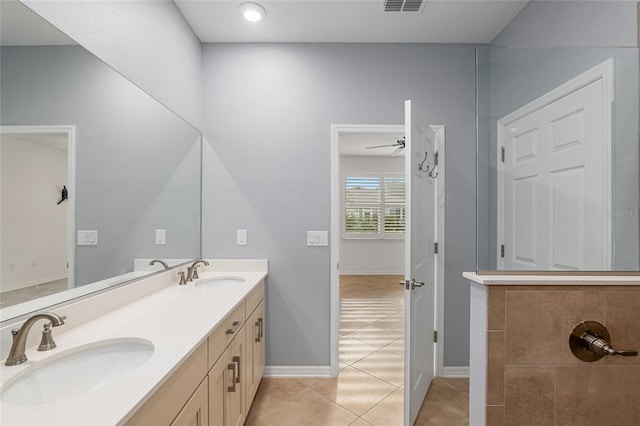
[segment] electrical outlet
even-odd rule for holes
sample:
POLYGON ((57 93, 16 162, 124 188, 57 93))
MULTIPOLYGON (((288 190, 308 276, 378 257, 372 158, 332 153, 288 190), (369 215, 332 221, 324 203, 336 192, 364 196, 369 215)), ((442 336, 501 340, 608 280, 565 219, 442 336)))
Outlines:
POLYGON ((238 229, 240 230, 237 230, 237 245, 242 246, 247 245, 247 230, 242 229, 238 229))
POLYGON ((158 245, 165 245, 166 243, 166 230, 164 229, 156 229, 155 232, 155 244, 158 245))
POLYGON ((81 246, 86 245, 98 245, 98 230, 78 230, 77 233, 77 245, 81 246))
POLYGON ((328 231, 307 231, 307 246, 312 247, 317 247, 328 246, 328 231))

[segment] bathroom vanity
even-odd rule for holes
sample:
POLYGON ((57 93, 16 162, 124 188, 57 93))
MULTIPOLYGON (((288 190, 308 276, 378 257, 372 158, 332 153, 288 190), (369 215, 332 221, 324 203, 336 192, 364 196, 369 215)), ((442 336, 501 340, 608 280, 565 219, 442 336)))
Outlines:
MULTIPOLYGON (((640 424, 640 358, 631 353, 640 349, 640 276, 611 276, 491 275, 464 273, 465 277, 471 281, 470 298, 470 425, 494 425, 629 424, 640 424), (574 327, 589 321, 601 324, 611 333, 609 343, 617 350, 630 350, 629 356, 607 356, 588 362, 574 355, 569 343, 574 327)), ((588 351, 579 349, 578 356, 588 351)))
MULTIPOLYGON (((180 267, 133 284, 53 310, 66 317, 64 325, 52 329, 57 348, 39 353, 29 344, 26 353, 29 361, 15 366, 2 366, 1 424, 57 424, 74 425, 99 424, 156 425, 160 424, 233 425, 242 424, 254 398, 264 370, 265 355, 265 318, 264 299, 267 261, 210 261, 210 265, 199 269, 200 277, 184 285, 178 285, 180 267), (109 311, 98 316, 101 308, 109 311), (127 297, 136 299, 126 304, 127 297)), ((32 328, 30 344, 39 332, 40 324, 32 328)))

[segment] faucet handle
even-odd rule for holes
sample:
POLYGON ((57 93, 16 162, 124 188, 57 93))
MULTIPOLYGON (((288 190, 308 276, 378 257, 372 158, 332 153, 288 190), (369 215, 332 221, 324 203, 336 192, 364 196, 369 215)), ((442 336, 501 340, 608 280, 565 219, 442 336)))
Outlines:
POLYGON ((179 285, 186 285, 187 283, 186 277, 185 276, 185 272, 183 271, 181 271, 177 273, 180 277, 179 285))
POLYGON ((40 351, 47 351, 53 349, 57 346, 52 336, 51 329, 51 323, 44 323, 44 329, 42 333, 42 337, 41 342, 37 350, 40 351))

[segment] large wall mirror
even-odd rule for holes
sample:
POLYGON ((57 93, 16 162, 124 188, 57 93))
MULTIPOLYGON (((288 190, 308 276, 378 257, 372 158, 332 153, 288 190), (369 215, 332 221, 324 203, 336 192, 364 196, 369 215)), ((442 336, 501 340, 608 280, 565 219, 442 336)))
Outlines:
POLYGON ((0 166, 1 252, 0 317, 5 320, 83 295, 134 280, 163 268, 160 263, 149 267, 149 259, 192 259, 200 256, 200 213, 201 143, 200 132, 22 4, 2 1, 1 6, 0 109, 1 113, 0 166))
POLYGON ((569 48, 533 48, 479 47, 477 53, 478 163, 477 174, 477 271, 639 271, 638 163, 639 79, 638 48, 573 47, 569 48))

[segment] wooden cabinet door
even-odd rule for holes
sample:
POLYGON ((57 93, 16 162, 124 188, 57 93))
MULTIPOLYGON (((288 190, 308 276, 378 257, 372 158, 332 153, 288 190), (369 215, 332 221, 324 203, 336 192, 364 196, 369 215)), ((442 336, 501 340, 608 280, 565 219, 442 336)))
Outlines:
POLYGON ((215 363, 209 373, 208 379, 209 383, 209 426, 226 426, 225 417, 225 402, 227 393, 233 376, 234 376, 233 369, 229 369, 230 359, 230 351, 228 347, 215 363))
POLYGON ((225 401, 225 426, 243 426, 245 418, 245 394, 246 390, 243 384, 244 376, 247 372, 245 358, 246 348, 245 339, 245 327, 243 326, 229 346, 230 356, 230 361, 229 365, 236 364, 237 371, 235 377, 235 383, 230 383, 227 389, 225 401))
POLYGON ((264 317, 264 301, 261 301, 247 321, 246 332, 246 341, 247 349, 246 364, 247 374, 245 375, 246 399, 246 407, 249 408, 254 398, 264 372, 265 360, 265 347, 264 330, 265 326, 264 317))
POLYGON ((171 424, 171 426, 208 426, 209 422, 208 415, 209 411, 208 402, 208 387, 207 380, 203 380, 195 392, 171 424))

